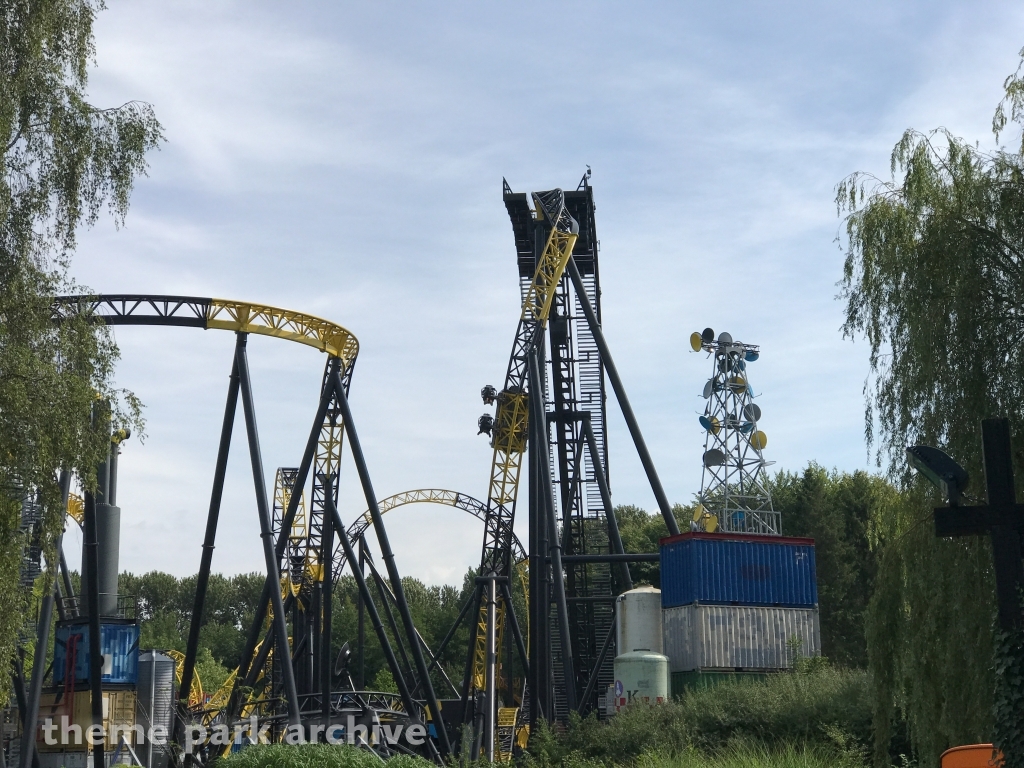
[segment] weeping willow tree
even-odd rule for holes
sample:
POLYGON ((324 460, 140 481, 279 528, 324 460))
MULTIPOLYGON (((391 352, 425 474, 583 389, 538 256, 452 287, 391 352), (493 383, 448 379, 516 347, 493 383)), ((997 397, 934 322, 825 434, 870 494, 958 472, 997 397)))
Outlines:
POLYGON ((20 583, 21 552, 26 538, 21 521, 21 499, 28 494, 38 497, 45 512, 33 535, 52 557, 54 538, 65 520, 56 479, 61 468, 77 473, 88 486, 93 480, 94 468, 109 446, 109 418, 137 421, 137 404, 130 395, 119 396, 111 381, 118 350, 104 330, 80 318, 57 326, 50 319, 53 295, 77 290, 68 272, 78 228, 95 222, 106 207, 119 224, 125 216, 134 179, 146 169, 145 155, 160 141, 161 128, 148 104, 130 103, 108 110, 91 106, 86 99, 87 74, 94 55, 93 20, 102 3, 97 0, 0 0, 0 703, 7 700, 10 666, 26 616, 27 591, 20 583), (90 418, 97 397, 113 403, 113 409, 101 409, 100 425, 90 418))
MULTIPOLYGON (((845 220, 846 259, 841 287, 846 304, 845 334, 865 337, 870 347, 870 376, 866 383, 866 436, 879 464, 888 466, 891 479, 906 490, 901 499, 874 512, 871 539, 880 552, 876 588, 866 617, 869 663, 875 686, 876 759, 885 764, 892 723, 901 714, 907 721, 915 750, 923 765, 935 765, 941 751, 951 745, 995 739, 1007 751, 1008 767, 1024 765, 1024 681, 1000 674, 1007 685, 996 691, 995 664, 1021 667, 1011 654, 994 654, 994 577, 989 542, 976 537, 941 541, 934 536, 931 509, 942 501, 910 474, 904 455, 906 445, 928 444, 943 448, 968 469, 972 480, 967 493, 984 500, 980 420, 997 416, 1010 419, 1019 494, 1024 490, 1024 145, 987 152, 941 129, 926 133, 907 131, 893 149, 889 181, 858 172, 838 185, 837 204, 845 220)), ((1024 119, 1024 90, 1019 71, 1005 82, 1006 97, 997 109, 993 127, 997 137, 1024 119)))

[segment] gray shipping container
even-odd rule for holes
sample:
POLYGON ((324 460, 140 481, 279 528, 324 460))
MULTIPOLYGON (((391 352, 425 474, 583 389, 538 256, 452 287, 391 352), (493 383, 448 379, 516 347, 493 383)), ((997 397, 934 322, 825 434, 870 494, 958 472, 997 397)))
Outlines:
POLYGON ((785 608, 762 606, 735 606, 694 604, 663 609, 664 654, 669 657, 670 672, 698 670, 765 670, 789 668, 797 656, 820 656, 820 636, 818 608, 785 608))

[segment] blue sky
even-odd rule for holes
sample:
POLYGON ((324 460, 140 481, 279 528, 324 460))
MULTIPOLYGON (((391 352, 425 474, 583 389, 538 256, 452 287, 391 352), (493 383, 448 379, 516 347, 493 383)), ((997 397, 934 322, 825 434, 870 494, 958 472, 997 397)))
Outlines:
MULTIPOLYGON (((1024 9, 1012 2, 708 3, 208 3, 118 2, 99 15, 91 99, 103 107, 138 98, 153 104, 168 136, 135 194, 125 228, 103 223, 82 234, 72 272, 95 292, 173 293, 250 300, 317 314, 350 328, 362 344, 350 397, 378 495, 439 486, 485 498, 491 451, 475 429, 481 385, 501 382, 519 314, 512 232, 500 197, 502 176, 518 191, 575 186, 589 164, 597 202, 605 331, 670 499, 685 503, 699 488, 703 434, 697 419, 709 363, 687 347, 688 334, 707 325, 762 348, 761 360, 751 370, 775 467, 798 472, 810 460, 846 471, 870 466, 863 438, 866 344, 841 338, 842 306, 835 298, 842 265, 833 187, 856 169, 887 176, 890 150, 904 129, 943 127, 990 145, 990 117, 1024 42, 1024 9)), ((118 328, 123 358, 116 377, 147 403, 148 439, 126 443, 121 462, 122 569, 190 574, 197 570, 233 340, 217 330, 118 328)), ((249 350, 266 471, 297 464, 315 407, 323 357, 313 349, 254 337, 249 350)), ((407 507, 386 518, 401 571, 433 583, 455 583, 479 557, 482 528, 476 521, 443 507, 407 507)), ((231 458, 214 569, 229 573, 263 568, 248 458, 238 439, 231 458)), ((620 416, 612 414, 610 464, 614 501, 656 508, 620 416)), ((344 464, 342 516, 350 521, 364 509, 352 466, 344 464)))

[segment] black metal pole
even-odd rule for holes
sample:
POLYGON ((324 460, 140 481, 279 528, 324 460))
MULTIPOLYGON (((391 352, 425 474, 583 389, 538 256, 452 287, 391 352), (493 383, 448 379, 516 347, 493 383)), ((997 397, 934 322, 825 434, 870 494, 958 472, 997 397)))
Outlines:
POLYGON ((440 715, 440 706, 429 674, 424 656, 415 636, 415 628, 405 595, 404 590, 377 501, 353 420, 350 406, 339 376, 336 370, 332 377, 335 383, 335 393, 341 412, 359 477, 381 551, 410 645, 420 680, 423 684, 440 745, 442 758, 452 753, 449 738, 440 715))
POLYGON ((239 387, 238 360, 238 350, 245 345, 245 337, 238 334, 229 379, 229 384, 215 469, 201 558, 193 604, 186 650, 179 692, 179 712, 183 711, 187 704, 193 678, 206 597, 211 569, 224 484, 236 412, 239 387))
MULTIPOLYGON (((529 600, 528 609, 530 616, 528 630, 530 635, 529 652, 531 674, 528 678, 529 710, 531 733, 535 731, 540 720, 547 720, 549 683, 547 655, 549 650, 547 639, 549 609, 547 582, 546 538, 542 503, 541 499, 539 462, 543 457, 539 430, 528 428, 529 496, 529 600)), ((535 413, 532 397, 529 401, 529 426, 545 418, 544 413, 535 413)))
POLYGON ((73 616, 77 617, 80 612, 77 606, 78 601, 75 598, 75 593, 70 578, 70 574, 63 549, 58 553, 61 578, 64 586, 64 591, 73 616))
MULTIPOLYGON (((21 760, 23 768, 31 768, 35 754, 35 743, 36 727, 43 680, 46 668, 46 658, 55 599, 59 586, 59 567, 57 563, 50 562, 47 569, 52 580, 51 588, 42 600, 37 628, 37 636, 27 701, 27 721, 29 725, 23 729, 21 748, 21 760)), ((66 510, 71 478, 68 470, 63 470, 60 474, 59 482, 62 510, 66 510)), ((63 527, 55 542, 55 552, 62 551, 63 527)))
MULTIPOLYGON (((586 412, 582 425, 590 453, 603 505, 605 509, 612 554, 623 555, 625 552, 611 499, 611 494, 603 463, 592 427, 590 414, 586 412)), ((628 564, 621 563, 619 576, 622 584, 626 590, 631 590, 633 586, 628 564)))
MULTIPOLYGON (((469 642, 465 665, 461 700, 463 705, 462 716, 462 725, 467 725, 470 712, 470 694, 473 689, 473 665, 477 633, 479 629, 479 621, 472 621, 469 625, 469 642)), ((471 599, 477 607, 481 599, 480 586, 478 583, 474 588, 471 599)))
MULTIPOLYGON (((242 397, 258 512, 266 564, 268 581, 275 585, 280 583, 278 560, 273 541, 270 518, 270 513, 255 415, 245 346, 246 334, 239 333, 236 358, 240 389, 242 397)), ((289 646, 285 612, 280 589, 276 587, 270 590, 275 628, 275 644, 280 652, 274 655, 280 661, 288 709, 289 725, 296 729, 301 725, 300 712, 289 646)), ((288 529, 283 527, 282 534, 286 536, 288 529)))
POLYGON ((646 562, 657 562, 661 559, 659 553, 628 553, 624 554, 562 555, 562 563, 579 563, 583 564, 592 563, 623 563, 646 562))
MULTIPOLYGON (((294 488, 303 489, 319 443, 319 439, 325 418, 333 398, 333 382, 329 375, 340 363, 339 357, 331 357, 326 364, 326 382, 322 390, 318 407, 297 472, 294 488)), ((235 681, 241 680, 248 671, 262 628, 270 598, 272 584, 269 579, 264 584, 263 591, 259 600, 239 666, 239 673, 235 681)), ((302 494, 293 492, 290 496, 289 504, 285 514, 275 547, 275 551, 278 562, 283 555, 291 528, 302 494)), ((237 683, 232 695, 232 701, 237 701, 237 683)))
MULTIPOLYGON (((613 612, 613 619, 603 643, 581 701, 581 709, 586 706, 592 695, 599 677, 599 673, 603 664, 612 640, 615 634, 615 618, 613 612)), ((584 714, 581 710, 581 715, 584 714)))
MULTIPOLYGON (((576 711, 576 684, 564 580, 564 573, 561 558, 561 546, 559 542, 554 507, 549 463, 541 456, 537 460, 540 470, 541 513, 546 513, 552 576, 558 618, 566 703, 569 711, 576 711)), ((535 348, 530 353, 529 373, 530 377, 530 393, 535 413, 543 414, 544 410, 539 359, 535 348)), ((542 436, 547 430, 546 419, 541 418, 531 420, 542 436)), ((547 440, 538 440, 543 447, 547 440)))
POLYGON ((372 577, 382 605, 403 665, 403 677, 412 683, 411 692, 415 693, 418 687, 418 681, 413 671, 399 628, 390 604, 382 578, 376 570, 372 560, 368 560, 372 577))
POLYGON ((19 648, 12 660, 12 671, 11 676, 22 728, 25 729, 27 721, 27 696, 25 688, 23 657, 24 655, 24 648, 19 648))
MULTIPOLYGON (((102 698, 102 664, 101 633, 99 609, 99 564, 95 498, 91 492, 86 491, 84 502, 84 551, 87 563, 85 588, 89 625, 89 673, 91 697, 91 725, 102 728, 103 715, 102 698)), ((99 738, 93 746, 93 765, 104 766, 104 742, 99 738)))
POLYGON ((579 272, 571 256, 567 268, 592 334, 598 347, 605 369, 626 423, 667 527, 670 535, 678 535, 680 531, 660 480, 612 358, 607 342, 588 297, 579 272))
POLYGON ((459 627, 474 604, 475 592, 466 602, 461 610, 459 615, 439 645, 437 650, 432 657, 429 668, 431 669, 440 663, 440 657, 443 653, 459 627))
MULTIPOLYGON (((322 608, 321 612, 322 618, 320 646, 321 704, 321 714, 325 724, 329 724, 331 711, 332 672, 333 581, 334 523, 332 515, 324 515, 322 526, 322 549, 321 560, 323 569, 321 591, 322 608)), ((340 531, 339 536, 345 536, 345 531, 340 531)))
POLYGON ((417 709, 374 602, 341 518, 333 498, 329 493, 325 499, 328 513, 332 516, 335 530, 339 531, 338 539, 344 551, 346 560, 355 579, 380 645, 397 686, 407 712, 412 718, 417 709))
POLYGON ((525 644, 513 605, 510 584, 506 581, 501 584, 504 599, 506 604, 507 615, 513 634, 515 642, 523 667, 524 672, 524 676, 528 681, 530 677, 530 666, 525 644))
MULTIPOLYGON (((1015 632, 1024 622, 1021 607, 1021 589, 1024 584, 1024 567, 1020 537, 1016 529, 1007 525, 992 525, 990 534, 996 580, 997 611, 1000 628, 1006 632, 1015 632)), ((987 494, 989 505, 1015 505, 1016 501, 1009 422, 1006 418, 992 418, 982 420, 983 453, 987 494)))
MULTIPOLYGON (((365 608, 362 591, 357 591, 358 603, 357 632, 358 656, 358 672, 359 688, 365 691, 365 608)), ((360 537, 358 544, 358 567, 361 574, 365 574, 364 560, 365 544, 364 537, 360 537)), ((348 535, 343 533, 339 535, 348 535)))

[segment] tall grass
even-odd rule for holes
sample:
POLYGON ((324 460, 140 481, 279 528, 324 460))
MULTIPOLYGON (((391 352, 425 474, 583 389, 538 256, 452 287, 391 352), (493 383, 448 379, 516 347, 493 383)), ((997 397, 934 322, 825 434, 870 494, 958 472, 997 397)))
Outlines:
POLYGON ((543 768, 575 762, 623 765, 646 759, 672 762, 657 764, 688 766, 687 760, 709 759, 732 760, 721 765, 776 765, 752 760, 771 754, 773 759, 818 760, 829 754, 831 764, 863 765, 871 737, 871 712, 866 674, 862 672, 827 668, 801 673, 784 673, 757 680, 740 680, 690 692, 674 702, 655 707, 641 705, 628 708, 604 724, 593 717, 583 720, 574 718, 563 734, 543 729, 531 739, 531 757, 543 768))
MULTIPOLYGON (((312 744, 294 745, 273 744, 251 746, 216 762, 217 768, 382 768, 383 764, 380 758, 364 749, 346 745, 312 744)), ((387 768, 436 768, 434 764, 420 758, 398 755, 387 760, 387 768)))

